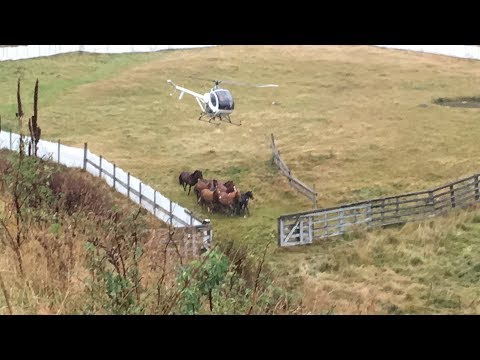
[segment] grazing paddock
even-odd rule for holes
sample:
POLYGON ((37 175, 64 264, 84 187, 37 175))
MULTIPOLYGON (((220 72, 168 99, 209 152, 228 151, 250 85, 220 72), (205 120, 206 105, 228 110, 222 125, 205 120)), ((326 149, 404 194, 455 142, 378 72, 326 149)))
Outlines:
MULTIPOLYGON (((193 193, 188 196, 178 184, 178 173, 200 169, 205 178, 231 180, 256 194, 247 218, 211 214, 216 241, 235 240, 251 247, 276 241, 276 219, 280 214, 311 210, 312 202, 292 189, 271 161, 270 135, 273 131, 284 161, 298 178, 316 188, 319 208, 432 188, 478 172, 480 117, 479 108, 449 107, 434 104, 435 99, 479 96, 480 62, 366 46, 220 46, 212 48, 143 54, 102 55, 96 54, 74 54, 4 63, 0 67, 0 112, 3 127, 15 129, 14 119, 8 116, 15 113, 15 87, 18 76, 22 76, 25 89, 32 88, 37 76, 40 80, 42 138, 80 147, 87 141, 94 152, 102 154, 183 206, 197 212, 202 211, 193 193), (171 92, 167 79, 200 93, 208 91, 212 83, 192 79, 188 76, 258 83, 277 83, 279 88, 255 89, 229 85, 236 104, 232 118, 241 122, 243 126, 211 125, 198 121, 199 110, 195 100, 187 95, 180 101, 171 92)), ((475 215, 471 213, 404 226, 398 229, 358 233, 301 249, 271 249, 269 260, 284 277, 278 278, 297 290, 308 289, 304 298, 311 310, 356 313, 435 312, 477 312, 478 291, 472 286, 479 260, 473 255, 475 234, 479 232, 475 215), (461 260, 463 256, 469 257, 470 266, 461 260)), ((25 107, 29 107, 33 97, 24 97, 25 107)))

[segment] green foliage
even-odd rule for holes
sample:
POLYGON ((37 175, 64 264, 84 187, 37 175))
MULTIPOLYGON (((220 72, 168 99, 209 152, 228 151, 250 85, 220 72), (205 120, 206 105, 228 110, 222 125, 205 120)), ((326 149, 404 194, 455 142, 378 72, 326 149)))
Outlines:
MULTIPOLYGON (((40 210, 41 206, 44 205, 43 211, 54 202, 54 197, 49 186, 53 172, 53 168, 36 157, 22 157, 13 152, 8 158, 9 166, 7 171, 3 176, 3 180, 7 190, 15 197, 29 206, 21 208, 25 212, 31 212, 35 210, 40 210)), ((41 214, 41 211, 36 212, 41 214)))
POLYGON ((114 218, 109 220, 105 219, 103 223, 97 225, 96 235, 90 237, 84 248, 87 252, 86 265, 90 272, 92 277, 87 281, 90 292, 90 301, 84 309, 88 312, 95 312, 100 309, 110 314, 141 314, 145 312, 145 308, 142 304, 141 297, 142 290, 140 284, 141 275, 139 267, 139 262, 144 253, 140 238, 145 229, 146 224, 138 217, 139 211, 130 216, 119 220, 114 218))
POLYGON ((281 303, 292 301, 292 295, 283 289, 274 285, 271 275, 262 270, 262 260, 251 256, 250 265, 246 259, 234 262, 227 255, 217 250, 212 250, 203 255, 202 259, 194 261, 182 268, 177 277, 177 285, 181 290, 181 296, 176 310, 182 314, 203 314, 207 313, 220 314, 232 314, 267 313, 274 312, 274 308, 281 303), (254 279, 249 280, 245 272, 240 271, 240 266, 249 266, 255 275, 254 279))
POLYGON ((2 228, 6 230, 2 242, 15 252, 16 256, 16 263, 18 270, 22 277, 24 276, 24 270, 22 252, 21 250, 23 245, 27 240, 27 234, 31 229, 33 224, 41 225, 46 223, 50 223, 54 218, 55 214, 52 210, 51 205, 53 198, 52 193, 48 186, 50 178, 52 174, 52 169, 47 165, 41 164, 39 159, 32 157, 25 157, 24 152, 19 154, 13 153, 7 158, 7 163, 6 168, 2 176, 2 187, 8 194, 6 201, 6 206, 12 210, 4 213, 0 220, 2 228), (7 224, 14 224, 13 228, 9 232, 7 224))
POLYGON ((224 283, 229 273, 229 269, 230 265, 227 257, 214 249, 204 254, 205 259, 193 261, 181 270, 177 282, 179 287, 184 288, 181 292, 180 309, 181 313, 186 314, 195 314, 202 310, 205 298, 209 298, 208 299, 211 312, 213 309, 213 297, 217 295, 219 286, 224 283))

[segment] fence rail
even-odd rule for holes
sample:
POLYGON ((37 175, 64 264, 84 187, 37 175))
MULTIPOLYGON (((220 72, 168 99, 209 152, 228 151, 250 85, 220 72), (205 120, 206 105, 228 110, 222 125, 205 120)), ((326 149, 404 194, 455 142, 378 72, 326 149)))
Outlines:
MULTIPOLYGON (((203 234, 204 244, 207 248, 214 238, 210 223, 202 219, 183 207, 169 199, 151 187, 107 160, 103 157, 90 152, 86 142, 83 149, 62 145, 59 139, 56 143, 43 140, 39 140, 37 156, 42 157, 48 157, 52 160, 69 167, 82 168, 93 175, 101 178, 116 190, 147 210, 160 220, 177 228, 186 227, 192 227, 203 234)), ((0 130, 0 147, 14 151, 18 151, 20 134, 0 130)), ((24 135, 24 142, 27 143, 31 141, 30 137, 24 135)))
POLYGON ((272 141, 271 146, 272 150, 273 162, 278 168, 283 175, 287 177, 289 182, 290 186, 310 199, 313 203, 315 208, 317 208, 317 192, 302 182, 291 174, 291 171, 281 158, 280 153, 276 146, 274 136, 275 135, 271 134, 271 139, 272 141))
POLYGON ((375 227, 401 224, 411 221, 416 221, 443 214, 454 208, 464 208, 478 203, 480 199, 479 186, 479 174, 474 175, 430 190, 374 199, 318 210, 283 215, 278 218, 278 244, 283 247, 290 246, 310 244, 315 240, 340 235, 344 233, 353 226, 360 226, 375 227))

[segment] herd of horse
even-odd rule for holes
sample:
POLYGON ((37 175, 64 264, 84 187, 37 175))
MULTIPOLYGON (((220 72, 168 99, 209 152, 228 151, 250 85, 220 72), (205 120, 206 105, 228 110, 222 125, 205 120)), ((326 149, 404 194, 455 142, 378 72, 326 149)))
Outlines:
POLYGON ((234 215, 244 215, 249 214, 248 204, 250 199, 254 199, 253 194, 250 190, 242 194, 232 181, 222 182, 215 179, 207 180, 203 179, 203 173, 199 170, 195 170, 193 173, 183 172, 179 175, 179 183, 186 192, 186 187, 189 186, 188 195, 190 195, 191 189, 194 186, 194 192, 197 198, 197 202, 203 207, 206 207, 208 212, 218 211, 234 215))

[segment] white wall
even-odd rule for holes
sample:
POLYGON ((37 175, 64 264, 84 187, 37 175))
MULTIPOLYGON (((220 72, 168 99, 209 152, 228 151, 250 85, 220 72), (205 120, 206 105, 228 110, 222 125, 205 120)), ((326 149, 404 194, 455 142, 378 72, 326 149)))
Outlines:
POLYGON ((165 50, 186 49, 208 47, 213 45, 25 45, 27 46, 5 47, 0 47, 0 61, 26 59, 74 52, 107 53, 124 53, 147 52, 152 52, 165 50))
POLYGON ((429 53, 449 56, 461 58, 474 59, 480 60, 480 46, 466 45, 375 45, 379 47, 394 49, 405 50, 429 53))

